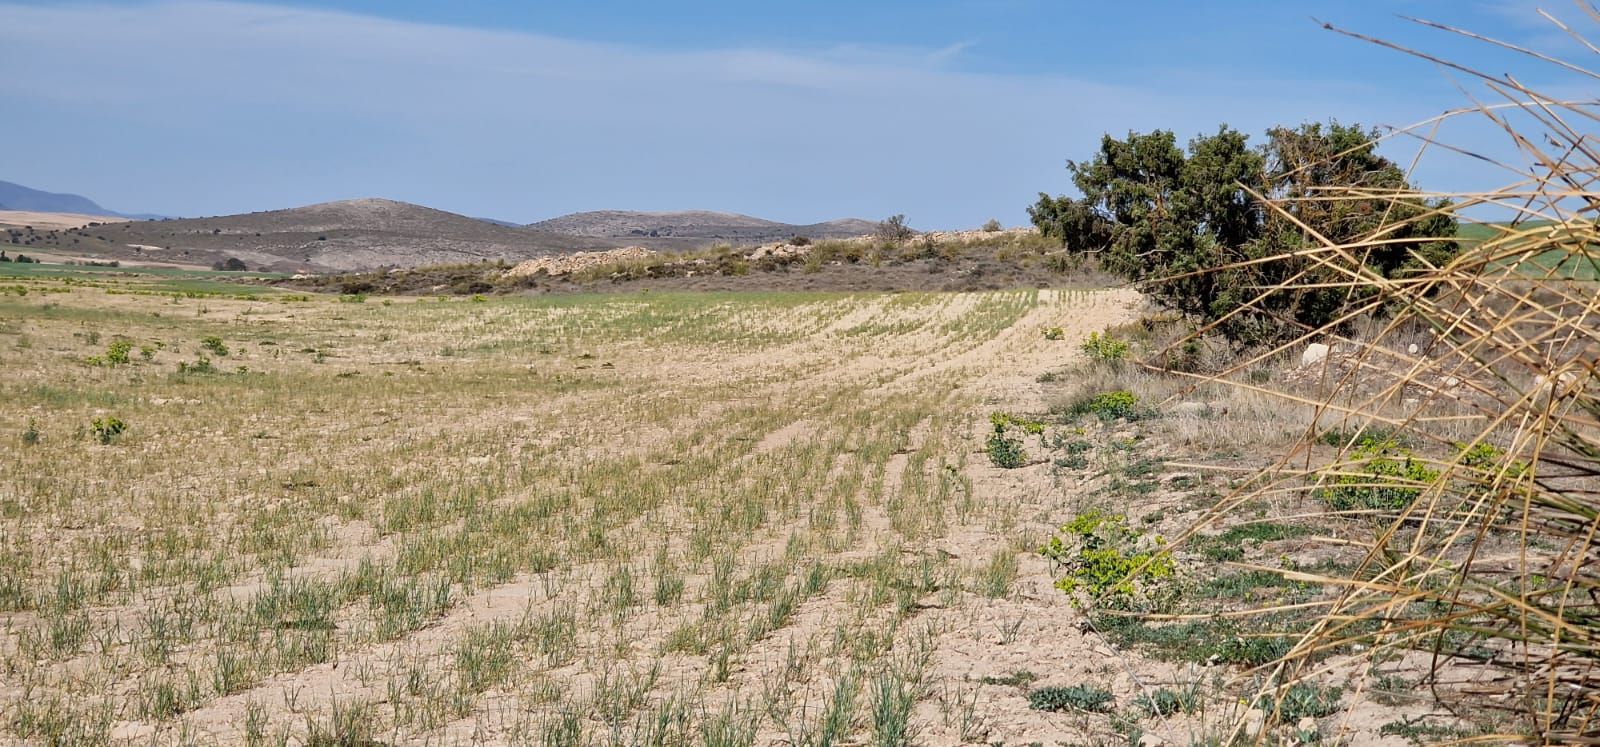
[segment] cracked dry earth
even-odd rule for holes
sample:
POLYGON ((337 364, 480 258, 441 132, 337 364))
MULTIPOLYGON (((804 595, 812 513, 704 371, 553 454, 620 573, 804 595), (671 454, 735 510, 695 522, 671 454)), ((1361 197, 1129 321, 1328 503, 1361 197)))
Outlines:
POLYGON ((1135 318, 1133 292, 1036 290, 965 294, 669 295, 340 303, 331 298, 184 299, 69 290, 0 300, 0 346, 28 351, 0 359, 7 422, 35 421, 38 443, 0 443, 0 657, 1 742, 172 744, 1076 744, 1108 737, 1104 718, 1030 710, 1019 671, 1044 684, 1101 683, 1125 702, 1142 683, 1179 681, 1178 666, 1115 651, 1089 633, 1034 548, 1075 506, 1074 486, 1039 470, 996 470, 982 452, 990 411, 1039 412, 1045 405, 1038 374, 1078 356, 1073 340, 1135 318), (154 351, 117 367, 82 364, 119 336, 154 351), (83 428, 109 415, 128 426, 104 445, 83 428), (206 356, 215 371, 175 371, 206 356), (229 349, 226 357, 201 342, 215 335, 229 349))

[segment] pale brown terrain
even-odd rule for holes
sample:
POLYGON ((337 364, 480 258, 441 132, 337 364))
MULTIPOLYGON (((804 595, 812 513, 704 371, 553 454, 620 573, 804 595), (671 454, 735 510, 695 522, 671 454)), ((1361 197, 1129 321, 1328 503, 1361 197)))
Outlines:
POLYGON ((125 222, 128 219, 107 216, 0 209, 0 229, 32 227, 39 230, 72 229, 93 225, 125 222))
MULTIPOLYGON (((1129 290, 1020 290, 988 293, 604 295, 343 303, 329 296, 140 294, 41 278, 0 299, 3 358, 0 392, 33 436, 0 438, 0 520, 11 543, 0 553, 4 742, 133 743, 412 743, 559 744, 666 733, 696 744, 722 733, 733 744, 1103 744, 1136 727, 1144 744, 1178 744, 1263 726, 1248 708, 1246 666, 1152 655, 1098 632, 1038 549, 1063 523, 1090 510, 1114 510, 1151 535, 1182 533, 1218 484, 1177 462, 1242 463, 1216 448, 1258 450, 1302 429, 1305 414, 1242 398, 1222 418, 1183 408, 1150 426, 1052 416, 1076 388, 1111 385, 1079 358, 1078 340, 1137 320, 1143 302, 1129 290), (994 411, 1048 420, 1019 468, 998 468, 984 452, 994 411), (1029 699, 1051 687, 1103 689, 1115 711, 1042 710, 1029 699), (1194 693, 1193 709, 1118 722, 1159 689, 1194 693), (1091 444, 1082 466, 1051 454, 1076 440, 1091 444), (127 339, 126 362, 108 362, 113 341, 127 339), (114 416, 126 429, 101 437, 101 425, 114 416)), ((1378 726, 1420 710, 1347 694, 1342 714, 1265 728, 1276 737, 1302 728, 1376 745, 1378 726)), ((1313 551, 1293 540, 1243 546, 1252 563, 1313 551)), ((1186 587, 1223 572, 1185 554, 1178 577, 1186 587)), ((1334 663, 1339 683, 1360 678, 1334 663)))

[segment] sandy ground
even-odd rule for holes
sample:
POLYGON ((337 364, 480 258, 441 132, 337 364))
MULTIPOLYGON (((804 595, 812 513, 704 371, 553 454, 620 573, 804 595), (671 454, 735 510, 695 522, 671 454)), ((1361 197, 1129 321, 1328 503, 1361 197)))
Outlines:
POLYGON ((56 230, 82 227, 91 223, 113 223, 124 222, 129 219, 110 216, 98 216, 78 214, 4 210, 0 210, 0 227, 19 227, 30 226, 37 230, 56 230))
MULTIPOLYGON (((225 656, 250 657, 252 647, 212 642, 203 631, 149 668, 152 614, 196 593, 158 585, 107 598, 91 615, 96 653, 23 662, 61 622, 43 608, 5 613, 4 655, 16 674, 0 686, 0 703, 16 714, 58 692, 83 703, 110 696, 109 733, 115 743, 240 743, 263 730, 297 744, 356 703, 372 709, 373 738, 392 743, 521 744, 546 740, 564 714, 579 714, 589 736, 638 734, 638 723, 606 720, 621 681, 649 678, 627 708, 630 720, 689 697, 695 721, 759 711, 750 745, 797 745, 795 720, 816 719, 832 688, 855 671, 861 677, 851 745, 875 733, 868 710, 889 676, 916 670, 911 744, 1085 744, 1117 739, 1104 715, 1031 710, 1025 687, 1093 683, 1111 690, 1122 710, 1153 688, 1216 680, 1221 668, 1159 662, 1113 648, 1088 628, 1035 546, 1088 501, 1095 487, 1051 471, 1047 463, 1003 471, 982 455, 990 412, 1042 413, 1050 392, 1039 376, 1077 358, 1077 339, 1136 319, 1141 299, 1130 291, 1037 290, 992 294, 818 295, 792 307, 704 296, 681 313, 670 299, 610 297, 591 306, 513 299, 346 304, 326 298, 291 304, 71 292, 17 300, 21 325, 3 331, 47 350, 7 365, 21 409, 45 423, 51 450, 16 451, 16 470, 0 472, 0 496, 53 509, 6 518, 8 533, 65 561, 126 533, 145 565, 163 521, 247 548, 279 534, 325 536, 273 576, 257 561, 199 598, 256 610, 283 580, 314 584, 427 558, 417 548, 476 531, 441 562, 489 549, 511 554, 513 573, 460 586, 437 617, 389 639, 365 637, 363 605, 347 603, 328 630, 338 654, 308 666, 259 666, 236 685, 210 687, 225 656), (763 516, 710 551, 748 586, 770 569, 792 587, 813 562, 836 569, 834 579, 781 615, 755 602, 716 612, 717 560, 694 560, 695 538, 758 505, 763 516), (104 391, 141 433, 137 461, 102 461, 115 452, 48 429, 104 412, 64 401, 68 386, 104 391), (144 320, 104 329, 140 342, 162 335, 152 363, 84 373, 81 360, 105 346, 57 308, 87 305, 102 319, 144 320), (485 631, 515 631, 510 671, 489 686, 462 691, 465 643, 485 631), (608 611, 622 569, 642 588, 663 574, 657 555, 682 571, 682 601, 608 611), (204 335, 221 333, 236 349, 216 363, 241 369, 237 379, 166 377, 204 335), (464 485, 497 484, 490 501, 435 524, 393 528, 404 510, 447 510, 464 485), (574 614, 573 657, 546 662, 527 624, 574 614), (608 525, 625 551, 574 550, 593 505, 623 513, 608 525), (673 642, 714 622, 741 631, 733 657, 673 642), (1001 593, 978 593, 982 568, 1009 557, 1016 568, 1001 593), (150 704, 164 681, 193 689, 175 712, 153 717, 150 704), (53 478, 67 475, 78 504, 26 497, 53 478), (555 515, 555 533, 534 508, 578 490, 583 500, 555 515), (545 547, 566 548, 553 568, 515 565, 545 547), (102 465, 95 487, 75 482, 87 459, 102 465), (530 522, 507 537, 485 530, 510 521, 530 522), (418 509, 404 509, 416 483, 429 487, 418 509), (701 473, 683 465, 716 454, 701 473)), ((1141 745, 1187 744, 1241 715, 1230 709, 1148 722, 1141 745)), ((231 619, 210 607, 199 619, 231 619)))

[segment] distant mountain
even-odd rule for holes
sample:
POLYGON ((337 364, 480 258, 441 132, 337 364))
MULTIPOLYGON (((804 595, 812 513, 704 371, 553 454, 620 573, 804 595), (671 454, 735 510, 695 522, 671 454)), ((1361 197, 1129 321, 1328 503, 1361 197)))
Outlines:
MULTIPOLYGON (((48 223, 38 216, 0 238, 33 250, 90 258, 207 266, 234 258, 255 269, 301 272, 337 272, 444 264, 504 261, 512 263, 547 255, 634 245, 660 250, 685 250, 715 244, 754 245, 803 235, 816 240, 869 234, 877 225, 860 219, 806 225, 792 225, 735 214, 698 211, 667 213, 604 211, 570 215, 525 226, 509 225, 388 199, 368 198, 317 204, 295 208, 216 217, 97 223, 83 221, 48 223)), ((114 215, 85 198, 69 195, 48 195, 58 201, 39 201, 40 192, 6 184, 13 190, 0 194, 0 204, 24 203, 39 213, 68 210, 89 215, 114 215)))
POLYGON ((853 237, 871 233, 877 224, 858 219, 844 219, 805 225, 787 224, 739 214, 705 211, 649 212, 607 210, 575 213, 530 224, 529 229, 585 237, 638 240, 643 244, 652 239, 684 239, 738 243, 760 243, 787 239, 799 235, 815 239, 853 237))
POLYGON ((0 181, 0 209, 5 210, 117 217, 139 220, 163 218, 163 216, 151 214, 126 214, 104 208, 89 198, 74 194, 46 192, 10 182, 0 181))
POLYGON ((74 194, 45 192, 10 182, 0 181, 0 208, 10 210, 124 217, 120 214, 102 207, 88 198, 74 194))
POLYGON ((244 261, 249 267, 289 271, 339 271, 502 260, 514 262, 554 253, 611 248, 615 242, 498 225, 466 216, 388 199, 369 198, 318 204, 296 208, 218 217, 125 222, 28 235, 26 246, 98 257, 208 265, 232 257, 244 261))

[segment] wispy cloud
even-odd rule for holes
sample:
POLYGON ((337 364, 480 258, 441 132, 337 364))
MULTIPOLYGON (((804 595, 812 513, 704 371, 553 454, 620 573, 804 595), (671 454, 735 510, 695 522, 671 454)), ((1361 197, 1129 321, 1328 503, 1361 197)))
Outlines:
POLYGON ((801 221, 905 211, 921 225, 968 225, 993 215, 1014 222, 1035 191, 1065 189, 1064 159, 1091 147, 1101 133, 1167 127, 1188 135, 1225 121, 1248 130, 1310 118, 1402 120, 1436 110, 1422 101, 1399 105, 1368 95, 1360 85, 1214 81, 1202 90, 1180 76, 1121 86, 1064 76, 981 74, 962 70, 959 61, 972 43, 925 49, 886 48, 657 50, 526 33, 427 25, 350 14, 253 4, 181 0, 137 5, 0 5, 0 96, 14 102, 15 137, 43 140, 54 147, 7 160, 22 172, 62 174, 47 186, 71 186, 128 209, 228 211, 375 194, 528 220, 576 209, 711 207, 801 221))

